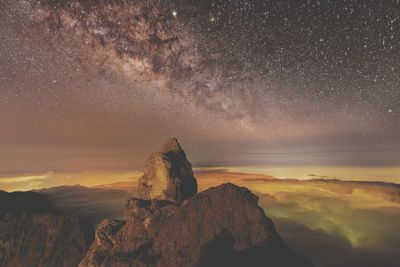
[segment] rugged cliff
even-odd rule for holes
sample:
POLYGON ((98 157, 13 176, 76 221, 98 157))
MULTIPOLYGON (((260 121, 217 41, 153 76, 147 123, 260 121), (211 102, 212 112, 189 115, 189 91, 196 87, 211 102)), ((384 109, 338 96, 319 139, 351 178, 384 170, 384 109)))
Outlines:
POLYGON ((105 219, 100 223, 96 231, 95 240, 86 256, 80 264, 81 267, 88 266, 161 266, 165 267, 188 266, 251 266, 312 266, 309 262, 295 255, 283 242, 276 231, 272 221, 265 216, 264 212, 258 205, 258 198, 245 188, 241 188, 231 184, 224 184, 200 193, 184 203, 180 206, 170 201, 158 200, 128 199, 126 205, 126 221, 105 219))
POLYGON ((103 220, 97 227, 95 239, 86 256, 80 263, 80 267, 107 266, 139 266, 184 267, 201 266, 214 267, 254 267, 258 266, 293 267, 311 266, 310 262, 294 254, 283 242, 270 219, 265 216, 263 209, 258 206, 258 198, 247 189, 229 183, 218 186, 197 194, 197 184, 186 156, 176 138, 172 138, 165 145, 163 151, 152 155, 146 164, 144 176, 139 180, 139 190, 144 199, 132 198, 127 200, 125 220, 103 220), (187 181, 191 186, 182 186, 187 181))

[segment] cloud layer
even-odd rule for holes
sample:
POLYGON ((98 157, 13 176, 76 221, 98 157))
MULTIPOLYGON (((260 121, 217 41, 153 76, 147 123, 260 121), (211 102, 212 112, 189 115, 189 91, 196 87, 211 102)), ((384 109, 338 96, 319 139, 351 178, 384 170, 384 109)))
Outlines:
MULTIPOLYGON (((259 203, 264 209, 267 215, 273 219, 280 234, 294 251, 313 260, 316 267, 331 266, 373 267, 379 263, 388 267, 395 267, 400 259, 398 252, 400 227, 398 223, 400 216, 400 186, 395 184, 375 182, 357 182, 333 180, 312 180, 308 181, 290 180, 279 180, 271 176, 210 170, 197 173, 200 190, 229 181, 249 188, 259 196, 259 203)), ((94 188, 76 187, 62 187, 39 191, 43 193, 49 195, 55 206, 75 215, 81 216, 88 220, 97 221, 105 217, 122 217, 124 197, 136 195, 136 181, 128 181, 94 188)))

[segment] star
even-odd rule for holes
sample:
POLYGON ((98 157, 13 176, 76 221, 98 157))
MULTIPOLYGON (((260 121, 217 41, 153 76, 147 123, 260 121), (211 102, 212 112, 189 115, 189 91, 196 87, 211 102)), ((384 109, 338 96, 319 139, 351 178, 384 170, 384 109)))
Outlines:
MULTIPOLYGON (((93 132, 93 126, 110 129, 121 126, 127 134, 135 133, 139 139, 149 138, 147 132, 169 129, 201 139, 210 136, 223 136, 231 140, 248 141, 261 144, 287 138, 293 141, 294 150, 303 145, 305 138, 324 140, 336 148, 339 141, 347 148, 360 134, 365 137, 381 135, 389 144, 393 135, 400 136, 400 115, 398 108, 400 96, 399 58, 400 36, 395 33, 399 27, 398 4, 385 0, 366 1, 362 4, 357 1, 266 1, 262 0, 244 1, 221 0, 215 1, 149 1, 90 1, 84 4, 67 4, 65 0, 29 0, 30 4, 21 8, 20 1, 5 0, 11 7, 0 8, 0 17, 6 19, 0 25, 0 53, 5 56, 0 60, 0 122, 9 112, 11 130, 0 128, 0 140, 13 139, 25 132, 26 121, 36 120, 41 129, 49 129, 49 141, 57 134, 85 135, 93 132), (60 127, 53 126, 55 116, 66 117, 65 121, 59 119, 60 127), (144 102, 137 99, 154 94, 144 102), (193 119, 200 120, 193 125, 193 119)), ((109 143, 108 136, 114 136, 113 130, 103 136, 103 141, 109 143)), ((360 164, 355 158, 353 164, 360 164)))

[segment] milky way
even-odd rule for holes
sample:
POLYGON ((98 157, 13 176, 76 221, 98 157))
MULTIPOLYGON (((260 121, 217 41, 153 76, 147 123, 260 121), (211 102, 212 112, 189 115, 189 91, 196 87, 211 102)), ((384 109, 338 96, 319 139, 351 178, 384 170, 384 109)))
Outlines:
MULTIPOLYGON (((249 154, 271 152, 280 159, 267 158, 280 164, 284 161, 279 155, 289 153, 291 158, 298 153, 325 153, 321 164, 330 164, 393 165, 399 164, 398 157, 400 149, 396 141, 400 134, 400 3, 396 1, 230 1, 226 0, 204 1, 175 0, 165 1, 79 1, 48 0, 6 1, 1 2, 1 15, 5 18, 1 28, 1 98, 4 124, 10 126, 0 132, 7 139, 21 146, 29 137, 40 139, 31 143, 49 146, 47 139, 58 139, 64 146, 68 139, 81 140, 94 146, 107 140, 115 154, 124 146, 133 147, 138 144, 128 138, 148 140, 147 144, 161 136, 176 135, 189 139, 189 146, 197 147, 210 141, 231 158, 218 161, 232 163, 241 162, 231 154, 249 154), (373 156, 357 155, 365 152, 374 152, 373 156), (348 157, 337 156, 341 152, 347 153, 348 157), (96 138, 91 137, 91 131, 96 132, 96 138)), ((198 162, 205 161, 205 153, 199 151, 198 162)), ((302 164, 302 160, 297 159, 286 163, 302 164)), ((321 158, 314 154, 309 161, 321 158)))

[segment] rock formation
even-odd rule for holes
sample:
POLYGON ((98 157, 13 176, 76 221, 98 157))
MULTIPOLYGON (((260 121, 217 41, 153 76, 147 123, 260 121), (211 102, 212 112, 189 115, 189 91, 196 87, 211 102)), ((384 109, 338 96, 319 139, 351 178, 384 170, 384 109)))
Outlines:
POLYGON ((197 193, 197 182, 193 175, 192 167, 191 163, 187 160, 186 155, 176 138, 170 138, 164 146, 161 152, 153 153, 147 161, 144 172, 144 174, 139 181, 139 193, 143 199, 148 199, 168 200, 179 203, 191 197, 197 193))
POLYGON ((294 254, 284 243, 277 232, 272 221, 265 216, 263 209, 258 206, 258 198, 247 189, 229 183, 218 186, 197 194, 197 182, 193 176, 192 167, 177 140, 173 137, 167 143, 161 152, 153 154, 147 162, 144 175, 139 182, 140 193, 144 199, 130 198, 125 202, 125 220, 104 219, 98 224, 92 245, 87 252, 88 238, 82 223, 76 218, 63 215, 57 211, 53 207, 43 195, 34 192, 14 193, 0 192, 0 266, 10 266, 64 267, 75 266, 79 263, 79 267, 132 267, 267 267, 312 267, 310 262, 294 254))
POLYGON ((170 201, 160 200, 146 200, 134 198, 128 199, 126 203, 126 221, 104 219, 97 228, 94 242, 79 267, 110 266, 121 266, 204 267, 259 267, 263 266, 284 267, 307 267, 312 266, 310 262, 294 254, 284 243, 276 231, 272 221, 266 217, 262 209, 258 205, 258 198, 247 189, 227 183, 200 193, 181 205, 170 201))
POLYGON ((90 240, 85 236, 83 226, 77 218, 62 215, 57 213, 51 205, 43 195, 31 192, 21 192, 9 193, 0 191, 0 265, 5 267, 28 266, 47 267, 54 266, 65 267, 76 266, 84 256, 87 250, 90 240))
POLYGON ((258 205, 258 198, 247 189, 228 183, 196 194, 197 184, 192 172, 192 168, 176 138, 171 138, 161 152, 153 154, 147 162, 144 175, 139 182, 139 191, 144 199, 132 198, 127 200, 125 220, 103 220, 97 227, 95 239, 86 256, 80 263, 79 267, 121 266, 184 267, 256 267, 261 266, 288 267, 305 267, 312 266, 309 262, 295 255, 284 243, 276 231, 272 221, 266 217, 263 210, 258 205))

